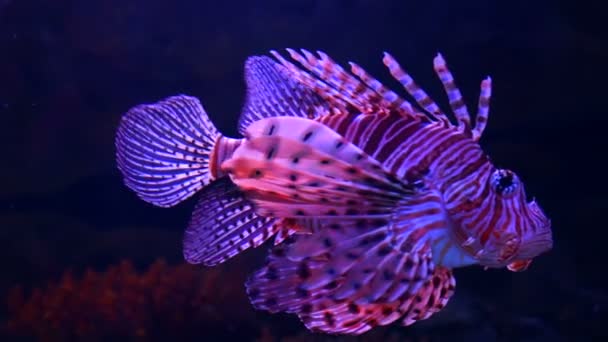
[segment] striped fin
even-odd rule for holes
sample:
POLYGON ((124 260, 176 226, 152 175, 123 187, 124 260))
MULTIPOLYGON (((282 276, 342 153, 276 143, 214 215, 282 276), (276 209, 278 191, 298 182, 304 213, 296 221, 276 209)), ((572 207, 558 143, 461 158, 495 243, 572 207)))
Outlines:
POLYGON ((327 299, 317 304, 318 310, 313 309, 309 312, 299 312, 298 315, 307 328, 313 331, 318 331, 335 334, 359 335, 377 326, 385 326, 399 319, 403 325, 410 325, 417 321, 425 319, 444 308, 453 294, 455 286, 455 281, 450 270, 443 267, 437 267, 416 292, 405 293, 399 298, 393 301, 380 301, 372 303, 358 304, 351 301, 347 301, 336 303, 335 300, 327 299))
POLYGON ((491 94, 491 79, 492 78, 488 77, 481 82, 481 87, 480 95, 478 103, 478 111, 475 122, 475 125, 472 131, 472 136, 473 140, 478 141, 486 127, 489 114, 489 110, 491 94))
POLYGON ((278 68, 282 66, 268 56, 254 56, 248 58, 245 64, 245 77, 247 88, 246 101, 239 120, 239 132, 244 135, 248 126, 259 119, 276 116, 295 116, 312 118, 329 112, 327 103, 311 90, 286 75, 278 68))
POLYGON ((471 128, 470 117, 465 103, 464 102, 462 95, 459 89, 456 85, 452 74, 448 68, 445 60, 441 54, 437 54, 433 61, 434 69, 441 81, 448 96, 449 104, 456 118, 459 125, 468 130, 471 128))
POLYGON ((351 103, 349 103, 343 97, 341 93, 324 82, 314 77, 309 73, 303 70, 284 58, 276 51, 272 50, 271 53, 279 62, 281 66, 280 70, 286 75, 315 92, 319 96, 325 100, 330 106, 332 114, 339 114, 350 113, 356 110, 351 103))
POLYGON ((253 205, 228 177, 222 177, 212 182, 202 191, 200 199, 196 207, 183 239, 184 257, 189 263, 196 264, 202 263, 207 266, 211 266, 221 263, 243 251, 251 247, 257 247, 275 234, 280 227, 273 224, 274 219, 261 217, 255 213, 253 205))
POLYGON ((400 82, 406 90, 425 111, 430 117, 444 122, 449 125, 449 120, 448 118, 439 107, 427 94, 423 89, 419 87, 408 73, 404 71, 394 57, 388 53, 384 53, 383 61, 389 70, 392 76, 400 82))
POLYGON ((440 267, 434 268, 428 245, 420 245, 419 249, 408 250, 408 246, 398 241, 393 245, 394 235, 386 220, 353 220, 345 221, 325 221, 325 226, 313 235, 296 235, 290 243, 277 246, 272 250, 266 266, 253 275, 246 284, 248 294, 253 305, 258 309, 273 312, 283 311, 297 314, 307 327, 311 330, 345 334, 360 334, 378 325, 387 325, 401 318, 406 322, 427 317, 444 306, 453 291, 453 278, 447 269, 440 267), (398 283, 407 285, 409 289, 401 293, 397 298, 389 300, 390 288, 398 283), (441 290, 448 287, 451 291, 441 290))
POLYGON ((122 118, 115 139, 117 163, 126 185, 145 201, 161 207, 170 207, 188 198, 202 188, 211 179, 210 170, 210 156, 214 148, 216 139, 221 136, 209 119, 200 102, 194 97, 180 95, 167 98, 156 103, 139 105, 129 110, 122 118))
POLYGON ((369 88, 362 82, 346 72, 340 65, 335 62, 326 54, 322 52, 317 52, 321 58, 318 58, 309 51, 302 49, 302 55, 292 49, 287 49, 291 57, 315 75, 338 91, 342 97, 355 106, 363 113, 376 113, 382 109, 377 105, 385 100, 380 95, 369 88))
POLYGON ((346 71, 322 51, 317 51, 318 57, 303 48, 300 54, 292 49, 287 49, 292 59, 300 63, 310 74, 297 67, 284 59, 277 53, 273 51, 273 55, 285 66, 292 76, 315 91, 321 96, 351 105, 360 113, 375 114, 394 110, 404 116, 420 116, 413 111, 411 104, 398 96, 372 77, 362 68, 354 63, 350 62, 352 74, 346 71), (313 78, 311 74, 317 77, 313 78))
MULTIPOLYGON (((487 77, 481 84, 481 90, 478 105, 478 112, 476 117, 474 127, 471 123, 471 116, 468 111, 465 102, 459 89, 456 85, 453 75, 448 68, 445 60, 441 54, 437 54, 433 61, 434 70, 442 83, 444 89, 448 96, 449 104, 458 124, 458 128, 462 131, 470 135, 474 141, 478 141, 482 134, 486 126, 489 112, 489 105, 491 94, 491 78, 487 77)), ((450 120, 434 101, 417 85, 409 74, 403 70, 395 58, 385 52, 383 61, 389 70, 392 76, 400 82, 406 90, 426 112, 430 117, 442 121, 447 125, 451 125, 450 120)))
POLYGON ((251 190, 250 198, 254 201, 265 216, 291 217, 302 216, 341 216, 390 214, 395 203, 414 192, 411 185, 405 184, 384 170, 379 162, 367 155, 357 147, 323 124, 309 119, 292 117, 260 119, 247 129, 248 138, 222 167, 239 187, 246 191, 251 190))
POLYGON ((433 314, 438 312, 445 307, 455 290, 456 282, 452 272, 449 268, 443 267, 436 267, 431 277, 428 278, 414 296, 410 296, 402 302, 398 310, 406 313, 401 319, 401 323, 406 326, 410 325, 418 321, 429 318, 433 314))

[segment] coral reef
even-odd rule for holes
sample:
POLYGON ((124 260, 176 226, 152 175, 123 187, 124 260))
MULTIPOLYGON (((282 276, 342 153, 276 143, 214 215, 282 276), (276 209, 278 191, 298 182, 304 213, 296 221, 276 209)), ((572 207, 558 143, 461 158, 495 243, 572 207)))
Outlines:
POLYGON ((247 302, 242 285, 244 279, 237 279, 240 272, 232 272, 224 267, 205 269, 188 264, 170 265, 159 259, 144 272, 138 272, 129 261, 124 261, 102 273, 87 270, 80 278, 68 270, 57 283, 50 284, 44 289, 35 289, 27 299, 21 287, 14 287, 9 296, 9 318, 6 329, 12 336, 29 337, 47 341, 72 339, 139 338, 149 339, 176 338, 186 338, 192 336, 230 336, 251 330, 254 314, 247 302))

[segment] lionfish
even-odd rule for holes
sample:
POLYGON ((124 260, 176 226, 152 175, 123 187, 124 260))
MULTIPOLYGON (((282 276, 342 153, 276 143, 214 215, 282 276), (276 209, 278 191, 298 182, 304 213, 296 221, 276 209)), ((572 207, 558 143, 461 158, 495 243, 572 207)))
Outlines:
POLYGON ((135 106, 123 116, 116 136, 117 162, 126 185, 142 199, 160 207, 171 207, 200 191, 200 196, 183 238, 184 259, 193 264, 216 265, 276 235, 265 266, 250 277, 245 287, 255 309, 296 314, 309 330, 337 334, 358 334, 399 320, 404 326, 427 318, 444 307, 456 289, 452 269, 476 264, 489 268, 507 267, 511 271, 525 270, 533 258, 553 248, 550 221, 535 201, 527 202, 523 183, 513 171, 495 167, 478 143, 487 123, 492 79, 482 80, 477 115, 472 119, 444 59, 439 53, 434 60, 434 69, 445 88, 453 114, 448 117, 387 52, 382 60, 391 74, 417 102, 416 106, 396 94, 355 63, 350 63, 350 73, 324 53, 288 50, 292 61, 271 50, 272 56, 252 56, 244 63, 247 94, 238 127, 243 138, 230 138, 219 133, 196 98, 185 95, 174 96, 155 103, 135 106))

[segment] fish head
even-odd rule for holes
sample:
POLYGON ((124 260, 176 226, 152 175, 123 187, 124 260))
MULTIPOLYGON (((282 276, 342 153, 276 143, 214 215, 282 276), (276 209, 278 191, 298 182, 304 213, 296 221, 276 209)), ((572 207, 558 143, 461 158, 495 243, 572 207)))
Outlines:
POLYGON ((485 184, 489 189, 484 193, 488 196, 480 202, 480 207, 475 209, 476 213, 475 218, 463 226, 461 234, 463 242, 463 248, 476 259, 479 264, 488 268, 499 268, 506 267, 512 271, 524 271, 535 257, 552 249, 553 245, 552 233, 550 220, 545 214, 536 201, 527 201, 523 183, 513 171, 502 169, 493 169, 485 184))

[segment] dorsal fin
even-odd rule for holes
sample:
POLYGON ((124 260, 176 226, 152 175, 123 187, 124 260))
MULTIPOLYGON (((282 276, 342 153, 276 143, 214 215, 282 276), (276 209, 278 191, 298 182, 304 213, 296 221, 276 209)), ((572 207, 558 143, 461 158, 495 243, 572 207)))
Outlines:
POLYGON ((260 119, 277 116, 291 116, 312 118, 329 113, 329 106, 325 101, 311 90, 285 74, 279 70, 280 65, 271 58, 266 56, 254 56, 247 59, 245 66, 245 78, 247 89, 246 100, 239 121, 239 132, 243 135, 250 124, 260 119))
POLYGON ((355 108, 359 113, 375 114, 390 111, 394 111, 406 116, 417 116, 421 115, 414 112, 411 104, 383 86, 380 82, 372 77, 358 65, 351 63, 352 73, 348 72, 335 62, 324 52, 318 51, 319 58, 305 49, 301 54, 292 49, 287 49, 292 59, 300 63, 308 72, 299 68, 292 63, 286 60, 275 51, 271 52, 287 70, 291 76, 309 87, 322 97, 334 102, 342 104, 347 104, 355 108))

